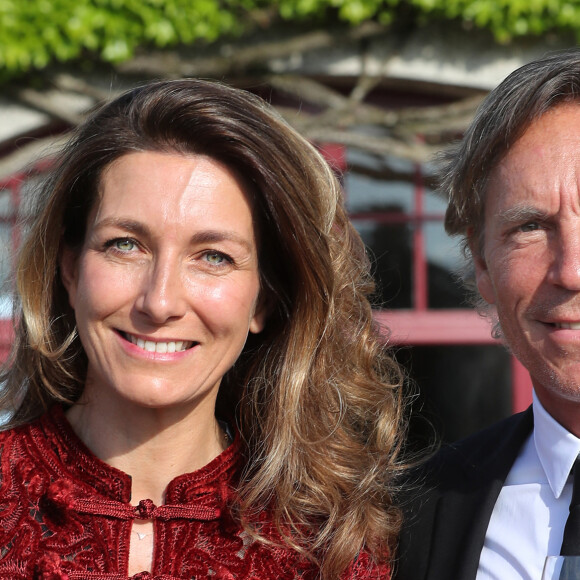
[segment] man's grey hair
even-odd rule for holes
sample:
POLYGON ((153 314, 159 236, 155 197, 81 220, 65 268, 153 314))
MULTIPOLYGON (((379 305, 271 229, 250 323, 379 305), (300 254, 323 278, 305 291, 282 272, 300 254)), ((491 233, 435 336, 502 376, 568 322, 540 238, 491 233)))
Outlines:
MULTIPOLYGON (((474 304, 479 311, 486 314, 491 313, 489 307, 479 295, 475 282, 472 251, 481 257, 485 235, 485 204, 489 177, 496 166, 535 120, 548 111, 563 103, 580 102, 580 47, 563 51, 553 52, 537 60, 528 63, 514 71, 485 98, 462 139, 439 156, 439 193, 449 201, 445 217, 445 229, 450 236, 462 236, 462 248, 467 264, 458 274, 471 292, 474 304)), ((502 333, 497 322, 493 333, 502 333)))

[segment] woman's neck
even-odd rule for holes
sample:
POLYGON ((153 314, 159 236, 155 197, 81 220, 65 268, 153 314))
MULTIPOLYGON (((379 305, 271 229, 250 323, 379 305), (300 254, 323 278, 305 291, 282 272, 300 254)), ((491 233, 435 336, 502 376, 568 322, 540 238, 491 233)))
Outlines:
POLYGON ((197 405, 189 409, 153 409, 129 405, 110 405, 98 400, 77 404, 67 411, 67 417, 78 436, 96 456, 108 464, 130 475, 132 479, 132 503, 136 504, 143 499, 150 499, 157 505, 164 503, 164 493, 169 482, 177 476, 200 469, 222 452, 227 447, 228 441, 214 415, 214 406, 197 405))

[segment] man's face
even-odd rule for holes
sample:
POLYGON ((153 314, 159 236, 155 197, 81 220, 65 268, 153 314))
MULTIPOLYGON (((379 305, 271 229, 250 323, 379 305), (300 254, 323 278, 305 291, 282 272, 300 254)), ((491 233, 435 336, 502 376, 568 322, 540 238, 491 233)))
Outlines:
POLYGON ((564 425, 568 422, 564 415, 580 403, 580 104, 566 104, 557 107, 536 120, 492 172, 487 190, 484 238, 481 256, 474 252, 477 282, 480 293, 487 302, 495 304, 505 339, 514 354, 529 369, 538 397, 550 413, 564 425))

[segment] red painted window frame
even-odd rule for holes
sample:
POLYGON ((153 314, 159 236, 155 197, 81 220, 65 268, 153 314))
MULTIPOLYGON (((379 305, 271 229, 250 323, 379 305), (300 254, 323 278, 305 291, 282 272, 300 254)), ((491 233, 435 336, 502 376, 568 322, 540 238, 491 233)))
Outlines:
MULTIPOLYGON (((393 345, 417 346, 442 345, 502 345, 499 341, 491 336, 491 327, 488 321, 472 309, 428 309, 428 264, 425 251, 424 224, 428 222, 443 222, 444 214, 425 213, 424 208, 425 187, 421 164, 415 164, 414 187, 414 205, 412 213, 378 212, 351 213, 351 220, 361 219, 382 223, 407 223, 413 226, 412 268, 413 308, 408 310, 375 310, 375 317, 384 329, 385 338, 393 345)), ((524 411, 531 403, 532 393, 531 379, 527 371, 512 354, 511 360, 512 412, 524 411)), ((347 171, 346 150, 344 146, 333 144, 325 144, 320 149, 334 167, 342 172, 347 171)))

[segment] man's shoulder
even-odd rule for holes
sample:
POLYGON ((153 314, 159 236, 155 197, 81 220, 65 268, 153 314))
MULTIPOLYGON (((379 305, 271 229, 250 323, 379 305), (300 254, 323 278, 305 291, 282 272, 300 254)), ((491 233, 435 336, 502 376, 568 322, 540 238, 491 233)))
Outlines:
POLYGON ((532 431, 533 425, 533 417, 531 408, 523 412, 513 415, 494 424, 462 440, 449 444, 444 445, 439 451, 419 468, 422 476, 429 478, 436 486, 449 482, 456 486, 463 478, 472 478, 496 476, 500 472, 507 472, 513 463, 525 441, 532 431))
POLYGON ((531 408, 523 412, 512 415, 482 430, 459 441, 443 446, 433 459, 439 462, 460 462, 471 461, 477 463, 484 458, 497 455, 498 451, 517 448, 521 447, 533 428, 533 417, 531 408))
POLYGON ((394 577, 398 580, 415 580, 419 578, 465 577, 465 566, 471 569, 477 562, 493 506, 505 478, 533 427, 532 414, 530 410, 510 417, 460 441, 443 446, 435 455, 407 475, 407 480, 401 484, 399 502, 404 514, 404 523, 400 538, 399 557, 394 577))
POLYGON ((531 409, 507 418, 481 431, 455 443, 445 445, 431 457, 406 473, 400 484, 399 502, 405 512, 416 514, 425 510, 429 511, 428 506, 434 506, 440 498, 446 496, 453 498, 476 496, 487 493, 488 489, 504 481, 523 445, 533 428, 533 415, 531 409))

